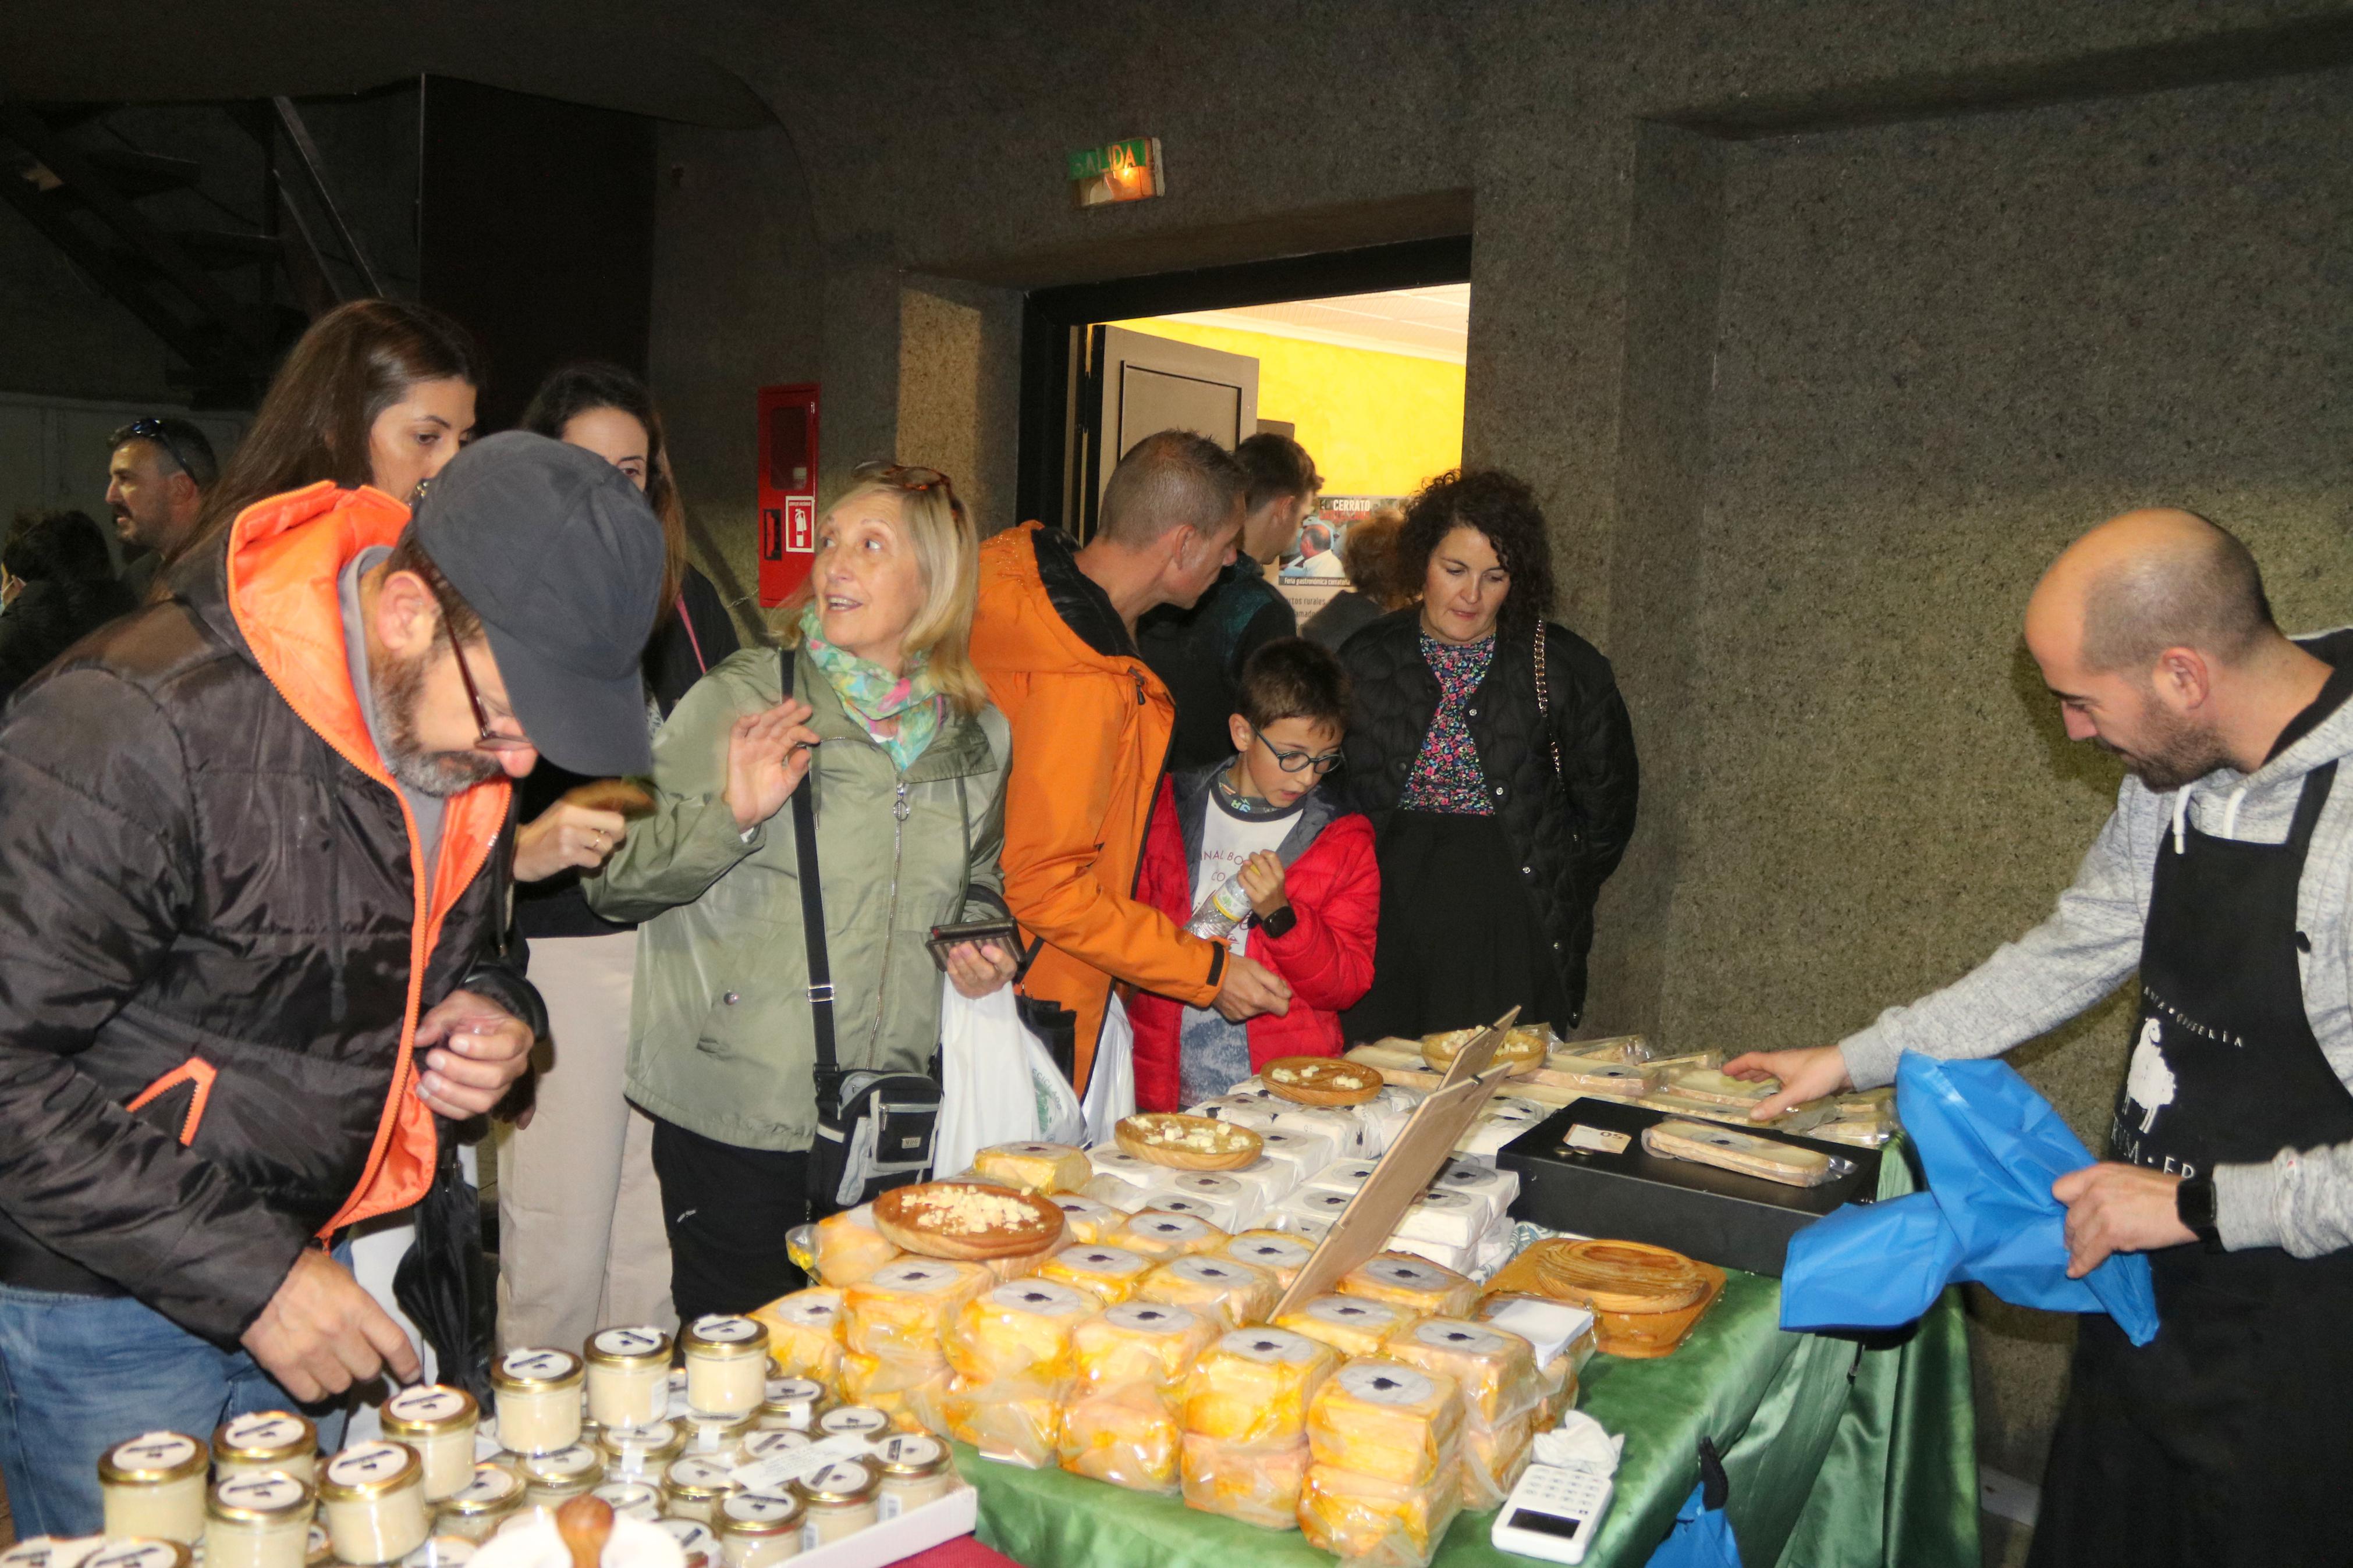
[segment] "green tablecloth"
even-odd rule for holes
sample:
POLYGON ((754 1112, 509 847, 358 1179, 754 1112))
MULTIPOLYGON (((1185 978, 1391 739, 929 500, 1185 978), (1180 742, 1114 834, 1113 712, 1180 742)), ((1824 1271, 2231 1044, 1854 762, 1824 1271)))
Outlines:
MULTIPOLYGON (((1950 1290, 1903 1342, 1865 1349, 1850 1340, 1780 1331, 1778 1281, 1736 1271, 1719 1300, 1675 1354, 1650 1362, 1596 1355, 1586 1370, 1579 1406, 1626 1439, 1611 1510, 1586 1563, 1611 1568, 1644 1563, 1697 1481, 1696 1441, 1708 1435, 1724 1455, 1732 1489, 1729 1514, 1746 1564, 1821 1568, 1900 1563, 1903 1568, 1976 1568, 1979 1559, 1973 1409, 1959 1294, 1950 1290)), ((1031 1471, 989 1463, 960 1447, 957 1463, 980 1493, 979 1539, 1030 1568, 1328 1568, 1334 1560, 1293 1532, 1273 1532, 1185 1508, 1180 1500, 1130 1492, 1055 1470, 1031 1471)), ((1436 1559, 1439 1568, 1501 1568, 1531 1561, 1493 1548, 1488 1535, 1493 1511, 1460 1516, 1436 1559)), ((1883 1196, 1912 1189, 1907 1163, 1892 1145, 1883 1164, 1883 1196)))

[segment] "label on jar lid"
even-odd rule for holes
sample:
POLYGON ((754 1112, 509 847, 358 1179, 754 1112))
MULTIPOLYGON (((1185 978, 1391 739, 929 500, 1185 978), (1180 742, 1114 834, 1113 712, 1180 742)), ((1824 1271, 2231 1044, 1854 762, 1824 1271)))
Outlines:
POLYGON ((666 1472, 666 1479, 673 1489, 709 1493, 713 1493, 731 1489, 736 1485, 727 1466, 703 1455, 686 1456, 672 1462, 666 1472))
POLYGON ((746 1436, 741 1447, 747 1462, 755 1462, 774 1456, 810 1447, 812 1440, 806 1433, 784 1429, 772 1429, 754 1432, 746 1436))
POLYGON ((654 1326, 607 1328, 597 1332, 591 1341, 592 1349, 598 1353, 618 1359, 632 1360, 665 1355, 670 1348, 669 1336, 654 1326))
POLYGON ((1295 1267, 1303 1264, 1311 1255, 1311 1249, 1303 1244, 1286 1237, 1248 1237, 1237 1239, 1227 1250, 1229 1255, 1248 1262, 1271 1268, 1295 1267))
POLYGON ((586 1443, 576 1443, 544 1455, 532 1457, 522 1462, 526 1474, 535 1479, 569 1480, 585 1473, 601 1470, 605 1462, 597 1447, 586 1443))
POLYGON ((1191 1331, 1198 1321, 1191 1312, 1180 1307, 1128 1301, 1108 1309, 1103 1314, 1105 1322, 1124 1330, 1158 1334, 1177 1334, 1191 1331))
POLYGON ((770 1405, 781 1405, 819 1400, 825 1395, 822 1385, 812 1380, 796 1377, 769 1377, 765 1384, 764 1401, 770 1405))
POLYGON ((545 1384, 565 1382, 581 1371, 579 1360, 565 1351, 543 1348, 511 1350, 498 1363, 497 1372, 503 1379, 521 1384, 545 1384))
POLYGON ((1311 1361, 1328 1352, 1320 1342, 1284 1330, 1262 1327, 1232 1331, 1219 1342, 1218 1350, 1264 1364, 1294 1363, 1311 1361))
POLYGON ((719 1504, 723 1517, 729 1521, 754 1526, 771 1525, 782 1528, 797 1521, 803 1510, 801 1504, 793 1498, 767 1492, 744 1491, 731 1494, 719 1504))
POLYGON ((824 1503, 838 1503, 856 1501, 875 1486, 875 1476, 867 1464, 856 1459, 839 1459, 828 1464, 802 1479, 797 1485, 810 1500, 824 1503))
POLYGON ((345 1448, 330 1462, 325 1472, 328 1482, 340 1487, 361 1487, 388 1482, 417 1463, 406 1447, 389 1441, 369 1441, 345 1448))
POLYGON ((493 1508, 512 1499, 521 1491, 523 1483, 518 1476, 505 1466, 489 1460, 476 1464, 470 1484, 443 1500, 441 1507, 474 1510, 493 1508))
POLYGON ((691 1560, 698 1553, 707 1554, 714 1550, 716 1543, 714 1535, 705 1524, 692 1520, 666 1517, 656 1521, 657 1526, 675 1541, 691 1560))
POLYGON ((441 1385, 425 1384, 406 1388, 395 1394, 383 1407, 383 1415, 411 1426, 436 1426, 459 1423, 474 1412, 471 1397, 459 1389, 441 1385))
POLYGON ((875 1455, 887 1470, 926 1470, 943 1461, 947 1451, 938 1439, 927 1434, 903 1433, 893 1435, 875 1446, 875 1455))
POLYGON ((713 1314, 698 1319, 689 1331, 693 1342, 714 1344, 739 1344, 750 1342, 765 1333, 764 1327, 752 1319, 739 1316, 713 1314))
POLYGON ((1019 1280, 998 1286, 987 1298, 991 1307, 1044 1317, 1086 1316, 1095 1310, 1094 1300, 1071 1287, 1050 1281, 1019 1280))
POLYGON ((844 1406, 827 1413, 818 1420, 820 1428, 832 1436, 860 1435, 885 1430, 890 1426, 889 1418, 881 1412, 866 1406, 844 1406))
POLYGON ((1337 1373, 1339 1383, 1349 1394, 1371 1404, 1388 1405, 1409 1405, 1424 1404, 1436 1397, 1436 1384, 1425 1373, 1398 1363, 1367 1359, 1351 1362, 1337 1373))
POLYGON ((306 1421, 285 1411, 248 1413, 233 1418, 222 1426, 218 1438, 226 1447, 240 1452, 275 1453, 300 1446, 311 1436, 306 1421))
POLYGON ((175 1568, 187 1558, 187 1549, 174 1542, 133 1538, 111 1541, 83 1561, 81 1568, 175 1568))
POLYGON ((1475 1324, 1446 1320, 1430 1320, 1417 1325, 1413 1331, 1414 1339, 1423 1345, 1483 1356, 1504 1354, 1510 1342, 1499 1332, 1475 1324))
POLYGON ((649 1519, 656 1517, 659 1510, 659 1495, 653 1487, 640 1482, 618 1481, 603 1484, 592 1489, 591 1495, 605 1502, 617 1513, 649 1519))
POLYGON ((659 1450, 682 1440, 677 1426, 671 1420, 663 1419, 638 1426, 618 1426, 605 1428, 601 1439, 606 1447, 617 1455, 641 1455, 659 1450))
POLYGON ((256 1514, 276 1514, 298 1511, 311 1501, 310 1489, 296 1478, 280 1471, 259 1471, 235 1476, 219 1483, 213 1495, 213 1501, 220 1510, 256 1514))
POLYGON ((101 1536, 72 1537, 55 1537, 43 1535, 26 1539, 0 1552, 0 1568, 75 1568, 105 1544, 101 1536))
POLYGON ((322 1521, 314 1520, 308 1527, 306 1544, 306 1563, 315 1564, 331 1559, 332 1555, 330 1536, 322 1521))
POLYGON ((192 1437, 174 1432, 159 1431, 144 1434, 119 1445, 108 1453, 105 1462, 125 1479, 137 1480, 175 1479, 177 1473, 202 1463, 206 1449, 192 1437))
POLYGON ((461 1568, 471 1560, 478 1549, 476 1542, 461 1537, 443 1535, 432 1537, 401 1560, 400 1568, 461 1568))

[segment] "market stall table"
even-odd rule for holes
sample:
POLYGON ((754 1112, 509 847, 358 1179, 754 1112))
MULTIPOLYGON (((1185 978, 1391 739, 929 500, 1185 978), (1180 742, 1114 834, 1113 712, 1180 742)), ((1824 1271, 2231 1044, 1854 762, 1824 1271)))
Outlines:
MULTIPOLYGON (((1873 1342, 1779 1331, 1779 1281, 1734 1271, 1722 1297, 1677 1352, 1651 1362, 1596 1355, 1586 1370, 1578 1406, 1626 1438, 1613 1504, 1586 1563, 1606 1568, 1635 1568, 1648 1560, 1697 1481, 1697 1441, 1708 1436, 1724 1454, 1732 1493, 1727 1510, 1747 1564, 1819 1568, 1974 1568, 1979 1560, 1973 1410, 1959 1295, 1950 1290, 1908 1336, 1873 1342)), ((1031 1568, 1327 1568, 1335 1561, 1294 1532, 1275 1532, 1186 1508, 1179 1500, 1131 1492, 1054 1469, 1033 1471, 991 1463, 959 1445, 957 1466, 979 1490, 979 1539, 1031 1568)), ((1435 1561, 1439 1568, 1483 1568, 1533 1561, 1495 1549, 1488 1538, 1493 1510, 1458 1517, 1435 1561)), ((1911 1169, 1892 1143, 1882 1164, 1882 1197, 1913 1190, 1911 1169)))

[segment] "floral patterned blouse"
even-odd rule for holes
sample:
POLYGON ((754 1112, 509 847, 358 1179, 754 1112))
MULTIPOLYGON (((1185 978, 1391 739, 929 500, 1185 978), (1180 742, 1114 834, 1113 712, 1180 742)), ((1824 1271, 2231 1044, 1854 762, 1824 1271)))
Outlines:
POLYGON ((1465 646, 1442 642, 1424 631, 1419 638, 1422 658, 1440 681, 1441 695, 1436 716, 1399 799, 1399 809, 1456 815, 1493 815, 1494 809, 1486 789, 1483 770, 1464 719, 1465 707, 1489 668, 1497 641, 1493 636, 1465 646))

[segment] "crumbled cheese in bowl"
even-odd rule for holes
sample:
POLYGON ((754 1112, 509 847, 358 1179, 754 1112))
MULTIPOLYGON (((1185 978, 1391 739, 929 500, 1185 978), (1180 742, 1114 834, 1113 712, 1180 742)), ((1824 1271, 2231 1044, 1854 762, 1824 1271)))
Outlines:
POLYGON ((964 1184, 933 1184, 910 1191, 902 1201, 902 1222, 917 1229, 949 1237, 967 1237, 989 1232, 1005 1233, 1046 1229, 1046 1221, 1032 1204, 1009 1191, 964 1184))

